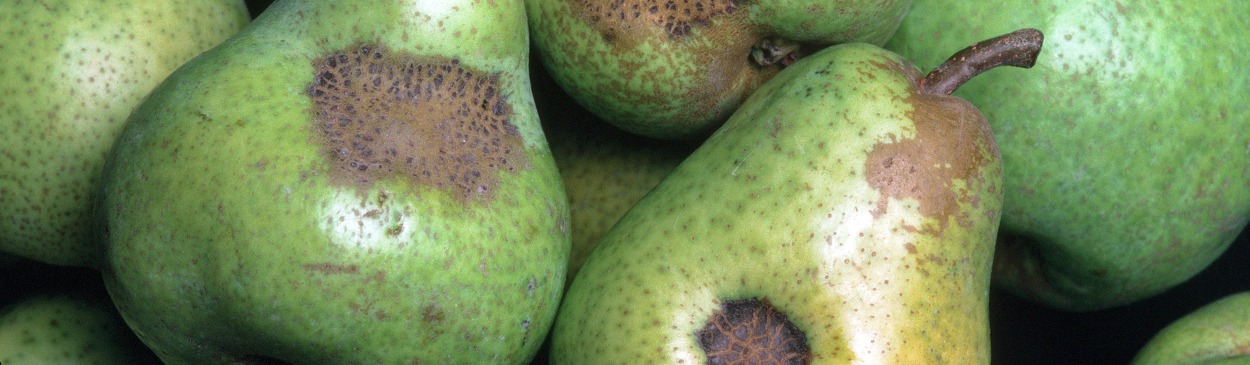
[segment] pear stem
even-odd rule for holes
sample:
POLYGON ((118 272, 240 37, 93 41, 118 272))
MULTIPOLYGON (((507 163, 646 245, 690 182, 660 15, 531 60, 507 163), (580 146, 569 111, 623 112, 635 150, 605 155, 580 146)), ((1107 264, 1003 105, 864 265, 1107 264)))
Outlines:
POLYGON ((783 66, 787 66, 793 63, 799 56, 797 53, 801 47, 800 43, 778 38, 768 38, 759 40, 751 49, 750 56, 754 63, 761 67, 769 67, 775 64, 780 64, 783 66))
POLYGON ((1029 68, 1033 66, 1039 54, 1043 41, 1043 34, 1037 29, 1026 28, 976 43, 956 53, 918 82, 919 88, 927 93, 949 95, 971 78, 981 73, 1002 65, 1029 68))

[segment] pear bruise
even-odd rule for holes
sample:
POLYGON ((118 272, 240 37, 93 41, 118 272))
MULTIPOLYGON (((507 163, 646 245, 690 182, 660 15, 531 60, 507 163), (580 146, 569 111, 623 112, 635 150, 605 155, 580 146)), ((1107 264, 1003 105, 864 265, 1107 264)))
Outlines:
POLYGON ((746 364, 769 365, 803 365, 811 363, 811 355, 807 344, 806 335, 765 299, 745 299, 724 301, 721 308, 713 313, 706 326, 696 333, 699 346, 706 354, 710 365, 731 365, 746 364))
POLYGON ((323 57, 314 63, 314 80, 306 90, 313 103, 313 129, 323 148, 323 155, 330 163, 329 171, 332 183, 366 189, 380 179, 401 178, 413 184, 433 187, 446 192, 459 201, 490 200, 499 183, 501 171, 513 172, 528 166, 523 143, 514 125, 510 124, 511 108, 500 91, 498 76, 466 68, 455 59, 392 53, 383 47, 365 44, 323 57))

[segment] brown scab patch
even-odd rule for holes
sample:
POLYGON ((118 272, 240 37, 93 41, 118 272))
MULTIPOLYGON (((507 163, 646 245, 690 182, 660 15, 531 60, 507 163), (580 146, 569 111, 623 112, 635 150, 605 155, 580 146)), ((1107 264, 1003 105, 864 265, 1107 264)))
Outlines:
MULTIPOLYGON (((950 218, 959 218, 959 202, 977 202, 977 198, 972 190, 985 183, 983 169, 998 153, 991 131, 983 116, 973 105, 959 98, 913 91, 903 102, 911 105, 913 110, 904 117, 914 121, 914 138, 880 141, 873 147, 864 165, 869 185, 882 194, 872 212, 875 218, 886 212, 889 199, 914 199, 919 202, 919 210, 924 216, 934 218, 940 222, 939 231, 948 225, 950 218), (966 181, 969 187, 958 190, 953 183, 958 180, 966 181)), ((896 64, 878 66, 895 70, 903 67, 896 64)))
POLYGON ((313 103, 313 127, 323 146, 323 153, 331 164, 329 171, 333 183, 364 189, 381 179, 402 178, 414 184, 438 188, 461 200, 490 199, 499 184, 501 172, 527 168, 528 161, 521 138, 511 121, 512 111, 500 88, 498 75, 468 68, 455 59, 397 53, 375 45, 362 45, 326 56, 314 62, 314 78, 306 90, 313 103))
POLYGON ((605 39, 610 42, 616 38, 616 33, 624 31, 640 21, 647 22, 664 29, 672 38, 687 36, 694 27, 707 27, 713 18, 735 14, 739 0, 579 0, 579 4, 591 23, 596 25, 605 39))
POLYGON ((811 355, 807 344, 806 335, 766 300, 752 298, 748 299, 722 301, 722 308, 715 311, 709 321, 696 335, 700 347, 707 355, 708 363, 714 365, 758 364, 763 365, 802 365, 811 363, 811 355))

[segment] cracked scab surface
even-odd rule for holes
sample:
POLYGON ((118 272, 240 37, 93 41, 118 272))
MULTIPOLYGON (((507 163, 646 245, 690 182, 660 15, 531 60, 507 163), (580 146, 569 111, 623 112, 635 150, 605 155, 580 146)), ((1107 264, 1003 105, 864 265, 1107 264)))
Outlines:
POLYGON ((510 121, 512 110, 500 89, 498 75, 477 71, 460 64, 458 60, 439 57, 420 57, 392 52, 381 46, 361 45, 322 58, 314 63, 315 76, 307 91, 313 102, 314 129, 323 146, 323 154, 330 162, 331 179, 337 184, 367 188, 380 179, 401 178, 419 185, 435 187, 460 200, 489 199, 499 184, 499 172, 523 169, 529 164, 521 138, 510 121))
POLYGON ((615 37, 615 33, 623 30, 641 19, 664 29, 673 37, 680 37, 690 34, 692 27, 708 26, 713 18, 732 14, 737 10, 737 0, 612 0, 606 1, 578 0, 591 21, 599 26, 600 30, 609 41, 615 37))
POLYGON ((718 365, 754 364, 765 365, 802 365, 812 362, 806 339, 806 335, 765 299, 750 298, 746 299, 724 301, 721 308, 714 313, 706 326, 696 333, 699 345, 707 355, 709 364, 718 365))

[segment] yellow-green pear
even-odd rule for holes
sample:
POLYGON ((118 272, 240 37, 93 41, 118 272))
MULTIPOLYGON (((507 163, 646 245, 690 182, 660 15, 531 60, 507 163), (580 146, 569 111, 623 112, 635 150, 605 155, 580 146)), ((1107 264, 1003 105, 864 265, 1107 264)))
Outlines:
POLYGON ((8 0, 0 2, 0 207, 0 250, 52 264, 88 266, 99 260, 101 248, 90 240, 87 225, 104 160, 130 113, 151 90, 179 66, 243 29, 250 18, 242 0, 8 0))
POLYGON ((988 296, 994 244, 1001 208, 1002 161, 987 123, 974 106, 948 94, 973 75, 1001 64, 1030 67, 1042 42, 1040 32, 1023 30, 966 48, 926 76, 902 57, 871 44, 856 43, 833 46, 799 60, 762 85, 728 121, 620 219, 599 242, 569 288, 554 327, 551 354, 552 364, 989 364, 988 296))

